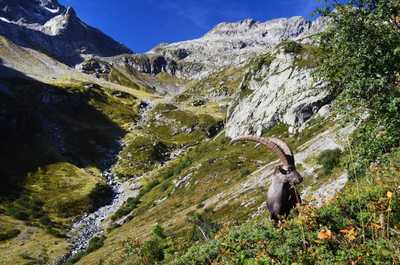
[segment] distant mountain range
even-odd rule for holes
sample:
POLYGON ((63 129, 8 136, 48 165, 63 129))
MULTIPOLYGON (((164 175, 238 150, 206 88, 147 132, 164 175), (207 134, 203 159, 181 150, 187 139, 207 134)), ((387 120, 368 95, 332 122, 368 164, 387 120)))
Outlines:
POLYGON ((71 7, 67 8, 59 4, 57 0, 0 0, 0 34, 17 44, 21 46, 34 49, 45 53, 68 65, 73 66, 83 61, 85 57, 92 55, 103 56, 113 56, 125 53, 132 53, 132 51, 123 45, 117 42, 100 31, 86 24, 78 18, 75 12, 71 7))

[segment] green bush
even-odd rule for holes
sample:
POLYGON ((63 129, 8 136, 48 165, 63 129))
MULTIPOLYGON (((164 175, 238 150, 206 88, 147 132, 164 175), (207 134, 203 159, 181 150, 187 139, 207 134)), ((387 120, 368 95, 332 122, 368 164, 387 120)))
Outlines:
POLYGON ((140 191, 140 195, 139 195, 140 197, 145 196, 143 195, 151 191, 152 189, 160 184, 160 181, 157 179, 154 180, 146 181, 144 185, 143 184, 143 188, 140 191))
POLYGON ((154 264, 155 262, 162 261, 164 258, 164 249, 161 240, 156 238, 157 239, 152 239, 144 242, 144 243, 142 247, 142 252, 145 257, 146 257, 150 264, 154 264))
POLYGON ((301 52, 303 48, 301 44, 295 41, 289 40, 285 40, 287 41, 282 42, 282 48, 285 53, 288 53, 297 54, 301 52))
POLYGON ((137 240, 129 240, 125 242, 125 251, 124 264, 141 265, 163 264, 165 263, 160 263, 165 260, 166 253, 166 249, 169 247, 168 242, 168 238, 163 229, 160 225, 154 226, 152 231, 151 238, 143 243, 137 240))
POLYGON ((94 252, 96 250, 100 248, 104 245, 104 242, 106 238, 103 236, 99 237, 95 237, 90 240, 89 243, 88 247, 86 251, 88 253, 94 252))
POLYGON ((399 46, 400 40, 400 30, 395 21, 399 13, 399 7, 398 0, 350 0, 343 4, 335 4, 321 9, 320 13, 325 16, 329 16, 331 23, 327 30, 320 34, 321 62, 315 73, 316 78, 328 82, 333 94, 338 96, 337 101, 337 109, 343 116, 342 120, 356 122, 363 121, 352 138, 349 148, 351 155, 348 165, 352 177, 364 175, 371 162, 378 160, 382 155, 399 146, 400 140, 400 96, 399 92, 400 52, 399 46))
POLYGON ((140 202, 140 198, 128 198, 128 199, 124 204, 123 206, 119 208, 111 218, 114 222, 115 221, 127 215, 133 211, 135 209, 136 209, 140 202))
POLYGON ((319 164, 323 166, 323 174, 326 175, 330 175, 332 172, 334 168, 335 168, 339 165, 342 153, 343 152, 339 149, 336 149, 332 150, 326 150, 322 152, 321 153, 318 157, 317 160, 319 164))
POLYGON ((11 229, 13 230, 1 231, 0 234, 0 241, 3 241, 11 239, 17 237, 21 232, 20 230, 16 229, 11 229))
POLYGON ((213 260, 218 256, 219 252, 220 242, 218 241, 213 241, 215 240, 202 244, 198 245, 194 245, 184 254, 180 257, 177 257, 172 263, 172 264, 177 265, 188 265, 186 264, 197 265, 210 264, 212 260, 213 260))

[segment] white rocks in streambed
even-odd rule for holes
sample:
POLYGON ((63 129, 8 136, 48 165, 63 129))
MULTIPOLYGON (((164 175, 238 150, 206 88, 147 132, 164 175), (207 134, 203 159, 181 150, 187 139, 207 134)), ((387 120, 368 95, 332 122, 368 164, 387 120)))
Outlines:
POLYGON ((233 105, 226 126, 226 135, 229 137, 235 137, 245 134, 252 134, 261 135, 264 129, 268 129, 280 122, 291 126, 293 132, 311 117, 332 100, 332 96, 329 90, 325 88, 323 83, 314 81, 311 74, 311 70, 307 69, 301 69, 295 66, 293 55, 282 53, 278 53, 269 67, 262 67, 250 77, 249 81, 245 81, 242 85, 247 87, 247 89, 253 93, 247 97, 240 99, 233 105))

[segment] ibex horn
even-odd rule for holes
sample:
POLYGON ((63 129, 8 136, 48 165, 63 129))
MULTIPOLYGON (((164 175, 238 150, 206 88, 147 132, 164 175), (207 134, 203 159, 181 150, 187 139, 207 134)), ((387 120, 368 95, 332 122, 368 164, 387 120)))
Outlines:
POLYGON ((276 138, 265 138, 254 136, 241 136, 232 140, 232 143, 240 141, 251 141, 259 143, 265 146, 277 155, 282 163, 284 167, 289 168, 294 166, 293 155, 292 151, 291 150, 287 144, 281 140, 276 138))

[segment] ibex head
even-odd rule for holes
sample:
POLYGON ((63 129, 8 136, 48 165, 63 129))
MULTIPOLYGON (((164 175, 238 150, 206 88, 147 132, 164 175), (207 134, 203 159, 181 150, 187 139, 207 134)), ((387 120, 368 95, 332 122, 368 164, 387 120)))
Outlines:
POLYGON ((297 172, 295 165, 294 157, 293 153, 288 144, 281 140, 276 138, 265 138, 253 136, 242 136, 232 140, 232 143, 240 141, 251 141, 259 143, 265 146, 279 157, 281 165, 276 168, 274 176, 279 176, 276 180, 284 183, 288 183, 292 186, 298 185, 303 181, 303 177, 297 172))

